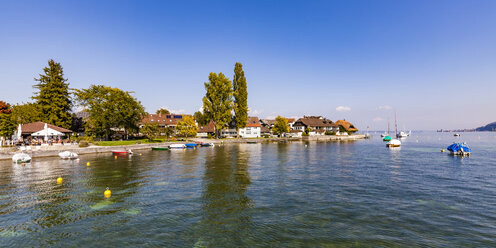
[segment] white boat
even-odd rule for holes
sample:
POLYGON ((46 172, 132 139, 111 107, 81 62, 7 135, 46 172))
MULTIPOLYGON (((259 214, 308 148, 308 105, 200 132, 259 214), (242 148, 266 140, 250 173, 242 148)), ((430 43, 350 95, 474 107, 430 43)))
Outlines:
POLYGON ((28 154, 24 153, 17 153, 13 155, 12 159, 14 163, 27 163, 31 161, 31 157, 28 154))
POLYGON ((391 148, 396 147, 400 147, 401 145, 401 141, 397 139, 392 139, 392 140, 386 143, 386 146, 391 148))
POLYGON ((453 135, 456 137, 460 136, 460 134, 456 133, 453 135))
POLYGON ((169 144, 169 149, 182 149, 186 148, 186 145, 184 144, 171 144, 170 146, 169 144))
POLYGON ((60 158, 65 159, 76 159, 78 158, 78 154, 77 154, 73 152, 67 151, 63 151, 65 152, 61 152, 58 154, 60 158))
POLYGON ((401 146, 401 141, 397 138, 399 138, 397 130, 397 125, 396 116, 396 112, 395 115, 395 130, 396 138, 394 139, 390 139, 392 140, 386 143, 386 147, 390 148, 399 147, 401 146))
POLYGON ((405 132, 401 131, 396 135, 400 138, 404 138, 409 136, 409 134, 405 132))

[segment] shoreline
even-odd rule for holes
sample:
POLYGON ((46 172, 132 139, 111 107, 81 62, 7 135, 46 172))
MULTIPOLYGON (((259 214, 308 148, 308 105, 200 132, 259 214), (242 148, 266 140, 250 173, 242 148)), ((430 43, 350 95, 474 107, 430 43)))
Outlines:
MULTIPOLYGON (((356 134, 358 135, 340 136, 310 136, 294 138, 272 138, 226 139, 209 139, 195 138, 182 142, 164 142, 160 143, 138 144, 111 146, 98 146, 80 147, 72 145, 62 146, 55 146, 47 147, 50 149, 30 150, 23 151, 33 158, 48 157, 58 157, 58 153, 64 151, 69 151, 77 153, 79 155, 101 153, 109 153, 115 150, 125 150, 130 149, 135 150, 150 149, 153 147, 167 147, 171 144, 194 142, 204 142, 213 143, 217 145, 222 144, 249 143, 247 142, 264 143, 271 142, 316 141, 327 141, 331 142, 342 141, 354 141, 368 138, 362 134, 356 134)), ((14 154, 21 151, 13 148, 0 148, 0 160, 10 160, 14 154)))

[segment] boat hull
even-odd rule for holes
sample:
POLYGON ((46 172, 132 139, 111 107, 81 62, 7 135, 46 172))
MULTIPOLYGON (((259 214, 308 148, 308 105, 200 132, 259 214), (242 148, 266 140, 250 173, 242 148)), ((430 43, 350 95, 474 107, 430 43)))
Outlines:
POLYGON ((152 147, 152 150, 169 150, 169 148, 167 147, 152 147))

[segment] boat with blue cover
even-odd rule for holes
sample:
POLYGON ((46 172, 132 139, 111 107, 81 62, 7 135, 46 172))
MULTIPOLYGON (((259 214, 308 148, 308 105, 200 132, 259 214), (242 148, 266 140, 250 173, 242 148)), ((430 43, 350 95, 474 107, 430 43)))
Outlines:
POLYGON ((469 156, 471 152, 471 150, 466 143, 463 143, 455 142, 446 148, 448 149, 446 150, 450 151, 450 153, 454 155, 469 156))
POLYGON ((196 148, 197 144, 195 143, 189 143, 185 144, 186 148, 196 148))

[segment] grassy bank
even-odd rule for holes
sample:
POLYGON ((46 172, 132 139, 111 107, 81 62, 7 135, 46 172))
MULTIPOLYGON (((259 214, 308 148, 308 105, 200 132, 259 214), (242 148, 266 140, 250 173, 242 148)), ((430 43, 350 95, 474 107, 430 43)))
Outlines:
POLYGON ((130 145, 138 144, 157 143, 161 143, 167 141, 164 139, 157 139, 150 141, 147 139, 140 139, 138 140, 133 140, 113 141, 100 141, 90 142, 93 144, 99 146, 111 146, 130 145))

